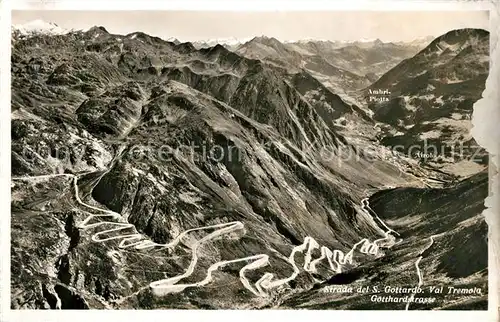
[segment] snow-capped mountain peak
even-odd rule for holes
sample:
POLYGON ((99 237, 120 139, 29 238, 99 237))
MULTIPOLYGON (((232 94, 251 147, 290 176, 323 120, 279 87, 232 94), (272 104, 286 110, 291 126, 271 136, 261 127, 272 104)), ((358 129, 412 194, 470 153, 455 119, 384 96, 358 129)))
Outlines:
POLYGON ((375 38, 363 38, 365 37, 362 38, 358 40, 357 41, 357 42, 366 43, 370 42, 374 42, 379 39, 375 38))
POLYGON ((13 25, 12 28, 13 31, 17 31, 23 35, 39 34, 40 33, 44 34, 59 35, 64 34, 69 32, 70 30, 65 29, 60 27, 56 24, 51 22, 46 22, 42 20, 38 19, 24 24, 17 25, 13 25))
POLYGON ((217 44, 236 45, 241 44, 246 42, 250 40, 252 38, 244 38, 240 39, 235 37, 229 37, 227 38, 211 39, 204 41, 208 44, 217 44))
POLYGON ((212 47, 218 44, 225 46, 234 47, 240 45, 241 45, 252 39, 253 38, 244 38, 228 37, 226 38, 219 38, 215 39, 199 40, 193 41, 193 45, 198 48, 208 47, 212 47))

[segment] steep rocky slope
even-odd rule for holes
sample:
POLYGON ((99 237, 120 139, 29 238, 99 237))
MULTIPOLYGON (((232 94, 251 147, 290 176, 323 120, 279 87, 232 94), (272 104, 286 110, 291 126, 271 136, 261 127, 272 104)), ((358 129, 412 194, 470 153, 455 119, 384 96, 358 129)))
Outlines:
MULTIPOLYGON (((488 227, 480 213, 484 208, 483 201, 487 194, 488 177, 487 172, 482 172, 463 181, 455 187, 440 189, 399 188, 377 192, 370 199, 371 209, 381 217, 401 238, 401 242, 393 247, 391 253, 372 262, 366 263, 347 273, 338 275, 311 290, 289 298, 281 305, 286 308, 336 309, 384 309, 388 303, 373 301, 374 296, 398 296, 397 292, 384 291, 386 287, 393 288, 397 285, 411 289, 420 284, 422 290, 418 297, 435 299, 433 305, 415 303, 409 304, 408 309, 422 310, 434 306, 447 310, 487 310, 488 289, 487 276, 488 261, 487 254, 487 235, 488 227), (328 292, 328 288, 342 286, 347 284, 354 289, 369 285, 370 290, 362 293, 350 292, 328 292), (419 266, 420 277, 415 270, 415 265, 419 266), (468 291, 460 293, 453 288, 468 291)), ((393 302, 390 309, 405 309, 407 304, 403 302, 393 302)))
POLYGON ((374 112, 373 119, 391 126, 381 126, 384 131, 382 143, 390 146, 401 145, 408 151, 410 146, 421 146, 415 150, 423 153, 424 146, 429 146, 428 153, 433 155, 422 162, 431 163, 435 167, 442 167, 444 171, 466 176, 479 170, 487 163, 486 153, 476 143, 469 133, 471 126, 470 120, 474 104, 482 95, 489 68, 489 33, 483 30, 471 29, 463 29, 450 32, 436 39, 426 48, 413 57, 405 60, 388 72, 362 93, 369 102, 369 106, 374 112), (388 90, 390 95, 377 95, 386 97, 386 101, 370 100, 370 90, 388 90), (461 160, 468 165, 461 164, 460 168, 455 165, 461 160), (470 169, 462 173, 461 169, 470 169))

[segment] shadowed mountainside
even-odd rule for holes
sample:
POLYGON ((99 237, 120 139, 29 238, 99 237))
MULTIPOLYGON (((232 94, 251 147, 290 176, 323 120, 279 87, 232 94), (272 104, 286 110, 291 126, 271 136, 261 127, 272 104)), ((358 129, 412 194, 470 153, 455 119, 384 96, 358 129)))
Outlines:
POLYGON ((470 121, 474 103, 482 97, 489 68, 489 32, 478 29, 462 29, 449 32, 437 38, 427 47, 411 58, 404 60, 388 72, 363 92, 364 98, 370 97, 369 90, 386 89, 391 92, 386 102, 373 102, 368 105, 374 112, 373 118, 382 123, 381 143, 388 146, 402 145, 407 150, 412 146, 430 146, 429 152, 435 156, 428 158, 422 158, 422 162, 446 172, 457 174, 462 177, 466 177, 484 168, 487 163, 487 156, 485 150, 478 146, 470 133, 472 125, 470 121))

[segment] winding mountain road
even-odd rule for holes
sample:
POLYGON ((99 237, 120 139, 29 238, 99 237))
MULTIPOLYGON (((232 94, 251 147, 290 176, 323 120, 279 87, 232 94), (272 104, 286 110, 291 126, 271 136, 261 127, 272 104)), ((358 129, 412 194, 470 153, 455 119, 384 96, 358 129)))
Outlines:
MULTIPOLYGON (((301 270, 295 262, 295 255, 299 253, 304 255, 303 270, 312 273, 317 271, 316 266, 322 261, 326 259, 331 270, 337 273, 342 273, 344 265, 353 264, 353 258, 356 248, 361 253, 372 255, 377 255, 380 247, 378 243, 386 240, 385 248, 394 246, 395 238, 390 233, 397 233, 389 228, 376 216, 387 230, 384 237, 371 242, 365 238, 356 243, 347 253, 337 249, 331 250, 324 246, 320 246, 315 239, 310 236, 305 237, 303 243, 293 248, 287 260, 293 268, 293 273, 288 277, 277 279, 273 273, 267 272, 253 285, 246 276, 246 272, 267 266, 269 262, 269 254, 260 254, 237 259, 217 262, 208 268, 206 277, 199 282, 187 284, 179 284, 178 282, 192 275, 198 262, 198 251, 203 245, 220 236, 244 229, 244 224, 239 221, 218 224, 189 229, 181 233, 169 243, 160 244, 147 239, 140 233, 126 233, 127 230, 135 230, 135 226, 126 222, 119 222, 124 220, 120 214, 113 211, 96 207, 83 202, 79 195, 78 176, 71 174, 54 174, 30 177, 16 177, 12 180, 48 180, 52 178, 64 176, 72 179, 75 198, 78 203, 83 207, 101 214, 96 214, 85 211, 90 215, 76 226, 83 230, 105 226, 112 228, 99 231, 92 235, 92 241, 100 243, 120 239, 121 241, 118 246, 121 249, 134 248, 140 250, 154 247, 167 248, 175 248, 185 236, 192 232, 199 231, 212 231, 192 245, 192 258, 185 272, 175 276, 153 282, 148 285, 154 294, 160 296, 181 291, 189 287, 197 287, 204 286, 211 282, 213 272, 224 266, 241 262, 247 263, 239 272, 239 277, 243 286, 255 295, 263 297, 268 296, 266 290, 278 287, 295 279, 301 270), (94 223, 89 223, 94 219, 110 218, 116 221, 101 221, 94 223), (320 257, 313 259, 312 252, 319 248, 321 253, 320 257), (109 237, 102 236, 117 232, 123 232, 123 234, 109 237)), ((361 201, 363 211, 373 217, 370 212, 368 199, 366 198, 361 201)))
POLYGON ((376 212, 371 209, 369 205, 369 198, 365 198, 361 200, 362 207, 371 217, 376 218, 379 223, 390 233, 394 233, 400 236, 400 234, 395 231, 387 226, 384 221, 382 221, 380 217, 376 214, 376 212))
MULTIPOLYGON (((415 264, 416 269, 418 278, 418 282, 417 287, 421 287, 422 286, 424 281, 423 276, 423 275, 420 269, 419 264, 423 257, 423 253, 433 245, 434 241, 434 237, 438 236, 437 235, 433 235, 431 236, 430 237, 430 242, 428 246, 423 249, 420 253, 420 255, 416 261, 415 264)), ((410 299, 406 304, 405 310, 409 310, 409 307, 415 295, 415 293, 411 293, 410 299)))

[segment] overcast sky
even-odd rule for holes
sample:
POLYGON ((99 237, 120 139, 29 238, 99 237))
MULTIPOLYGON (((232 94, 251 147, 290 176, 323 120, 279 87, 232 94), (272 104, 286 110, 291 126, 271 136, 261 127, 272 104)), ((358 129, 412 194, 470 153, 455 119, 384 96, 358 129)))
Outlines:
POLYGON ((85 29, 95 25, 104 26, 110 33, 125 34, 136 31, 140 31, 166 39, 172 37, 187 41, 230 37, 247 38, 263 35, 275 37, 281 40, 314 39, 341 40, 358 40, 364 38, 378 38, 384 41, 407 41, 426 36, 439 36, 453 29, 466 28, 480 28, 488 30, 488 11, 451 11, 431 12, 363 11, 283 12, 226 12, 166 11, 12 11, 12 24, 20 24, 39 19, 49 22, 53 22, 64 28, 85 29))

